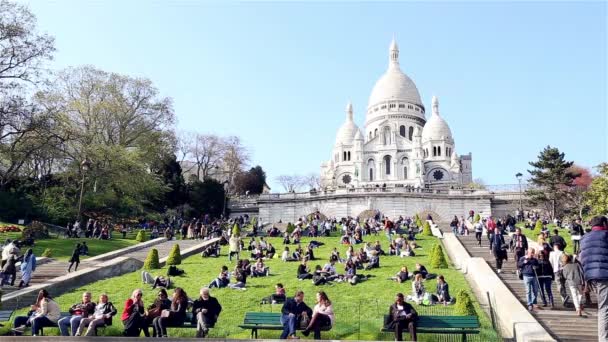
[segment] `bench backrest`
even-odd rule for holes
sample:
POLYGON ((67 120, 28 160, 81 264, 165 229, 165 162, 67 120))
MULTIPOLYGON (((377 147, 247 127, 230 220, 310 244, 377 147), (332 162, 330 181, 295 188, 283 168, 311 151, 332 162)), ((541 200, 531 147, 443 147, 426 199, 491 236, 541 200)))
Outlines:
POLYGON ((282 325, 280 321, 281 317, 281 313, 259 312, 248 312, 245 314, 244 323, 246 325, 282 325))
MULTIPOLYGON (((465 329, 469 328, 472 329, 479 328, 480 324, 477 316, 419 316, 419 320, 417 321, 416 326, 420 328, 444 328, 465 329)), ((389 315, 385 315, 385 322, 387 319, 389 315)))

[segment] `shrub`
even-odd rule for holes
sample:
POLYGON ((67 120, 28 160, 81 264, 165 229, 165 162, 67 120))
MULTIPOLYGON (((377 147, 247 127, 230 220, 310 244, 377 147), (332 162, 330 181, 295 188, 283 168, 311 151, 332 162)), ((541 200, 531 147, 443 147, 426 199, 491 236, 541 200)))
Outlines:
POLYGON ((428 221, 425 221, 423 225, 422 235, 425 236, 433 236, 431 229, 431 227, 428 221))
POLYGON ((236 223, 235 223, 232 229, 232 235, 240 236, 241 232, 240 226, 236 223))
POLYGON ((250 222, 252 227, 253 228, 257 228, 258 219, 257 217, 253 217, 250 222))
POLYGON ((476 316, 477 314, 471 299, 468 293, 464 290, 460 290, 457 295, 455 307, 454 312, 455 315, 468 316, 476 316))
POLYGON ((437 243, 434 247, 432 251, 431 258, 431 266, 434 268, 439 268, 441 269, 448 268, 448 265, 445 257, 443 251, 443 249, 440 243, 437 243))
POLYGON ((50 238, 49 232, 46 226, 41 223, 37 221, 33 221, 32 223, 23 229, 21 238, 25 240, 31 238, 35 240, 42 239, 46 239, 50 238))
POLYGON ((149 252, 144 262, 143 268, 147 270, 160 269, 159 255, 157 249, 153 248, 149 252))
POLYGON ((474 219, 474 223, 475 223, 479 222, 481 218, 480 217, 479 213, 477 213, 476 215, 475 213, 474 219))
POLYGON ((52 256, 52 249, 48 248, 46 248, 43 252, 41 256, 44 257, 51 258, 52 256))
POLYGON ((146 235, 144 230, 140 230, 137 235, 135 239, 135 240, 139 242, 143 242, 146 241, 146 235))
POLYGON ((289 222, 287 225, 286 231, 290 234, 295 230, 295 225, 293 223, 289 222))
POLYGON ((181 264, 181 254, 179 244, 175 244, 171 250, 167 259, 166 264, 167 265, 177 265, 181 264))
POLYGON ((543 228, 543 225, 541 220, 539 219, 538 221, 537 219, 534 229, 535 234, 538 235, 540 234, 543 228))

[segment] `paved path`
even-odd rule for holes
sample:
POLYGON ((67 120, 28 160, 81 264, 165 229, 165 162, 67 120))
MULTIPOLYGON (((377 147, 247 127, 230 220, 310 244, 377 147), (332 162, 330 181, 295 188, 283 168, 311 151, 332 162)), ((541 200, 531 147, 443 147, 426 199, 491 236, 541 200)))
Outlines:
MULTIPOLYGON (((589 341, 598 341, 597 326, 597 300, 592 293, 592 300, 594 304, 590 307, 585 307, 584 311, 587 317, 583 318, 577 316, 573 308, 563 308, 558 290, 555 282, 553 282, 553 292, 555 300, 555 309, 542 307, 542 299, 539 292, 538 302, 540 306, 539 310, 535 310, 532 314, 547 331, 550 334, 558 341, 577 342, 589 341)), ((501 279, 520 301, 526 307, 526 299, 525 288, 522 282, 515 273, 516 267, 513 257, 513 253, 509 253, 509 260, 503 264, 502 273, 498 274, 501 279)), ((472 257, 479 257, 485 259, 495 272, 495 260, 489 249, 489 243, 486 237, 482 237, 482 247, 478 247, 474 234, 467 236, 457 236, 472 257)), ((508 242, 508 236, 505 240, 508 242)))
MULTIPOLYGON (((173 240, 163 242, 128 253, 121 255, 137 259, 143 262, 151 248, 157 248, 159 255, 159 260, 167 256, 174 244, 179 244, 182 252, 189 248, 203 243, 203 240, 173 240)), ((30 282, 30 286, 53 281, 52 279, 67 274, 67 268, 69 264, 67 261, 61 261, 51 260, 51 261, 38 265, 34 273, 30 282)), ((109 260, 104 258, 104 260, 99 260, 91 261, 87 259, 82 260, 78 269, 82 270, 89 267, 93 267, 109 260)), ((15 291, 20 290, 15 286, 2 286, 3 297, 15 291)), ((24 295, 23 299, 19 299, 19 303, 28 303, 34 300, 31 295, 24 295)), ((21 276, 19 271, 14 285, 18 285, 21 276)), ((3 306, 3 309, 15 309, 8 304, 7 307, 3 306)))

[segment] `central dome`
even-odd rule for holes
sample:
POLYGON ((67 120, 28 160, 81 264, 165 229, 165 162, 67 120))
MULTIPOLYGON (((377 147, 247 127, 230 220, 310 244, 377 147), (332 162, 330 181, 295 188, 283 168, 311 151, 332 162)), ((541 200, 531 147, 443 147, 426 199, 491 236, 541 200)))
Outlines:
POLYGON ((371 93, 368 104, 368 109, 374 106, 387 101, 396 100, 418 105, 423 107, 419 92, 413 81, 405 74, 400 69, 398 60, 399 54, 398 46, 393 38, 389 51, 389 65, 388 69, 380 78, 376 83, 371 93))

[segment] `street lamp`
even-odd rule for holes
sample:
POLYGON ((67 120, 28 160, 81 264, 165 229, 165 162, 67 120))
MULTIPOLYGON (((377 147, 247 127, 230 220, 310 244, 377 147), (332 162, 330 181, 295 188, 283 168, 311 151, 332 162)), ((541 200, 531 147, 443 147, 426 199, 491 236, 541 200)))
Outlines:
POLYGON ((228 187, 229 182, 227 180, 223 182, 224 190, 224 198, 222 211, 222 215, 224 218, 225 220, 226 216, 226 206, 228 187))
POLYGON ((515 176, 517 178, 519 185, 519 208, 521 212, 522 216, 523 215, 522 196, 522 192, 521 181, 523 176, 522 173, 518 172, 515 176))
POLYGON ((79 201, 77 221, 80 222, 81 218, 82 201, 84 189, 85 173, 89 170, 91 165, 91 161, 87 158, 81 162, 80 168, 81 167, 82 174, 81 185, 79 201))

